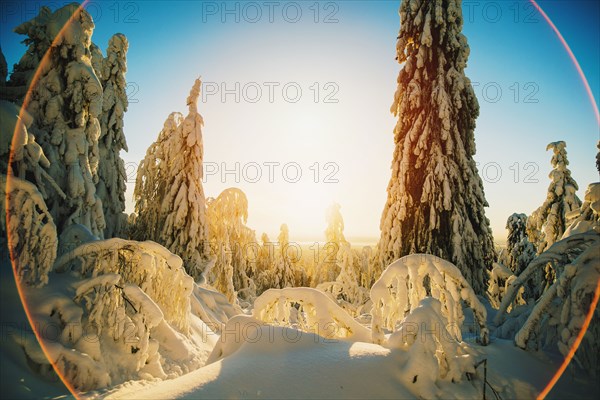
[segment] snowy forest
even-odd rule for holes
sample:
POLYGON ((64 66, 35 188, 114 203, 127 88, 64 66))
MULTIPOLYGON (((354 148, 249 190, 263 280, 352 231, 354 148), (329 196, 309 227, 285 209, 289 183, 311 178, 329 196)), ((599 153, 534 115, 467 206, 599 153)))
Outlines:
MULTIPOLYGON (((106 44, 92 42, 96 22, 77 2, 55 9, 41 7, 38 15, 10 29, 21 35, 28 50, 11 69, 0 51, 0 141, 2 341, 2 391, 12 398, 56 398, 68 392, 76 398, 405 398, 433 399, 596 398, 600 395, 600 310, 600 182, 577 182, 570 169, 566 141, 552 139, 547 145, 547 165, 541 167, 547 187, 546 200, 529 215, 518 209, 506 217, 507 242, 502 247, 494 243, 482 177, 475 162, 479 98, 465 70, 472 50, 463 31, 461 0, 403 0, 399 2, 399 30, 395 51, 398 75, 390 110, 396 122, 393 132, 387 199, 381 204, 380 239, 372 245, 353 245, 345 234, 343 202, 327 204, 318 251, 295 239, 294 226, 282 222, 275 238, 248 226, 250 197, 238 186, 207 194, 203 186, 205 151, 201 71, 188 79, 189 95, 177 102, 163 101, 163 125, 148 133, 153 139, 137 169, 133 193, 126 193, 128 176, 122 154, 128 150, 128 37, 116 32, 106 44), (126 213, 126 196, 133 196, 133 212, 126 213)), ((599 154, 585 163, 600 175, 600 141, 589 143, 599 154)))

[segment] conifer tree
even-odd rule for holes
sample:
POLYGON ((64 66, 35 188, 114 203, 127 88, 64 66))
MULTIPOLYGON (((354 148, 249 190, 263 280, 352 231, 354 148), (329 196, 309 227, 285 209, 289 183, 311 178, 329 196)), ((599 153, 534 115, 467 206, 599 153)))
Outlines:
POLYGON ((395 147, 392 164, 392 174, 387 190, 388 196, 381 218, 381 236, 378 249, 381 270, 396 259, 411 253, 423 253, 434 254, 455 264, 478 294, 484 291, 484 269, 490 268, 495 256, 489 220, 485 216, 484 207, 488 206, 473 157, 475 150, 474 130, 479 108, 471 83, 464 72, 469 54, 469 48, 466 37, 461 33, 463 20, 460 2, 451 0, 403 0, 400 7, 401 26, 397 44, 397 61, 403 65, 397 80, 398 84, 391 110, 398 119, 394 132, 395 147))

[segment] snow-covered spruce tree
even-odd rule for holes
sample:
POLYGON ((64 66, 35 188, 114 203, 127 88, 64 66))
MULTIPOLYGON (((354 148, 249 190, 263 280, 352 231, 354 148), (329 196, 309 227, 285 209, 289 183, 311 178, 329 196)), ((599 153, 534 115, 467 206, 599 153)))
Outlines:
POLYGON ((366 294, 366 290, 361 290, 355 267, 354 253, 351 248, 351 244, 346 240, 343 233, 344 227, 344 222, 340 211, 341 207, 338 203, 333 203, 327 210, 326 217, 328 224, 327 228, 325 232, 326 238, 326 243, 323 249, 324 257, 321 261, 318 267, 322 282, 317 288, 329 293, 349 311, 352 312, 356 311, 356 307, 362 304, 366 294))
POLYGON ((548 143, 547 150, 553 150, 553 155, 551 161, 553 168, 549 175, 551 182, 549 186, 546 199, 542 205, 534 211, 527 221, 527 233, 531 242, 535 244, 537 249, 538 254, 544 251, 561 238, 567 227, 567 214, 579 209, 582 203, 576 194, 578 187, 576 182, 571 176, 571 172, 567 167, 569 163, 567 159, 566 143, 563 141, 548 143))
POLYGON ((526 231, 527 215, 520 213, 514 213, 507 219, 506 228, 508 230, 507 245, 506 250, 501 254, 500 261, 516 275, 520 274, 535 257, 536 253, 535 247, 528 239, 526 231))
POLYGON ((0 46, 0 87, 4 87, 6 85, 6 81, 8 74, 8 69, 6 60, 1 48, 0 46))
POLYGON ((295 277, 294 270, 290 253, 289 230, 287 224, 282 224, 280 227, 280 233, 278 236, 278 248, 279 254, 277 259, 275 272, 278 278, 279 282, 278 288, 293 287, 295 283, 295 277))
POLYGON ((464 74, 469 51, 466 37, 461 32, 463 21, 460 2, 451 0, 403 0, 400 7, 401 26, 397 44, 397 59, 403 66, 398 77, 398 84, 391 110, 398 119, 394 132, 395 148, 392 165, 392 175, 387 189, 388 197, 381 218, 381 236, 378 249, 381 270, 394 260, 411 253, 423 253, 434 254, 455 264, 477 293, 484 293, 484 270, 491 267, 495 254, 489 220, 485 217, 484 208, 487 204, 473 156, 476 150, 474 137, 475 121, 479 113, 479 107, 470 81, 464 74))
POLYGON ((305 281, 307 277, 304 271, 295 264, 299 261, 295 259, 298 255, 293 253, 292 247, 289 240, 289 229, 286 223, 280 226, 280 232, 276 243, 270 242, 266 233, 263 233, 258 262, 256 283, 258 295, 269 289, 282 289, 286 287, 293 287, 305 281))
POLYGON ((596 157, 596 167, 598 171, 599 175, 600 173, 600 139, 597 144, 598 151, 596 157))
MULTIPOLYGON (((106 227, 103 235, 108 238, 124 235, 127 218, 124 213, 125 207, 126 173, 123 160, 120 155, 121 150, 128 150, 123 130, 124 124, 123 119, 128 106, 125 75, 126 69, 126 56, 128 48, 128 42, 124 34, 115 34, 110 38, 107 50, 107 56, 102 60, 100 77, 104 88, 103 97, 103 112, 100 119, 101 131, 99 142, 99 155, 97 193, 102 201, 106 227)), ((92 57, 93 64, 97 57, 92 57)))
POLYGON ((137 239, 146 239, 153 240, 163 245, 183 259, 186 270, 194 279, 199 279, 210 260, 206 215, 206 204, 202 184, 203 169, 202 164, 203 155, 202 128, 203 120, 197 109, 197 102, 200 91, 200 80, 196 79, 187 101, 189 112, 185 119, 178 113, 172 113, 168 118, 156 142, 150 146, 144 159, 140 164, 134 193, 136 214, 135 225, 132 230, 132 236, 137 239))
POLYGON ((98 140, 100 133, 99 118, 102 112, 102 86, 91 65, 91 38, 94 26, 91 16, 77 4, 73 3, 53 12, 48 7, 41 7, 38 16, 16 27, 14 32, 28 36, 24 41, 29 48, 14 69, 7 84, 18 102, 22 102, 28 86, 32 82, 27 110, 34 120, 29 132, 34 134, 49 161, 48 173, 57 184, 39 188, 45 196, 49 211, 59 230, 74 223, 83 224, 97 236, 102 237, 105 226, 101 199, 96 195, 95 184, 99 157, 98 140), (37 72, 39 80, 31 82, 37 72))
POLYGON ((254 231, 245 225, 248 214, 248 205, 246 195, 239 188, 227 188, 215 199, 210 197, 207 201, 207 218, 209 229, 209 238, 212 252, 215 256, 214 263, 204 270, 203 275, 204 280, 226 295, 229 301, 235 305, 239 291, 242 298, 250 299, 256 295, 256 288, 254 283, 247 275, 251 260, 247 252, 256 241, 254 231))
MULTIPOLYGON (((317 283, 333 282, 340 273, 340 266, 338 262, 342 255, 344 244, 348 244, 343 233, 344 227, 344 222, 340 211, 341 207, 338 203, 334 203, 326 209, 326 218, 327 226, 325 232, 325 243, 322 250, 320 251, 317 269, 317 283)), ((351 268, 351 266, 346 267, 351 268)))

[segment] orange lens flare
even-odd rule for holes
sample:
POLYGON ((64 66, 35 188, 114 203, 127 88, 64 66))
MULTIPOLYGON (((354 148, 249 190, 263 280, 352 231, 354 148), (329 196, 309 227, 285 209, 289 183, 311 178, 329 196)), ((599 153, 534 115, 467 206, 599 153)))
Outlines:
MULTIPOLYGON (((597 283, 594 297, 583 325, 573 345, 562 364, 544 390, 539 394, 538 399, 545 398, 560 378, 576 352, 588 328, 600 297, 600 279, 597 283)), ((572 61, 585 87, 586 92, 594 110, 596 121, 600 126, 600 114, 589 84, 576 58, 561 33, 535 0, 530 0, 533 5, 543 17, 553 30, 564 47, 572 61)), ((12 250, 10 232, 7 231, 7 236, 12 267, 17 289, 29 323, 46 357, 50 360, 49 353, 45 346, 40 333, 35 327, 32 315, 26 302, 25 295, 18 278, 15 260, 16 256, 12 250)), ((19 116, 22 120, 24 112, 31 100, 32 89, 38 82, 44 65, 49 62, 51 54, 47 51, 34 74, 22 105, 19 116)), ((78 7, 54 39, 49 49, 56 46, 57 42, 61 37, 68 26, 90 0, 85 0, 78 7)), ((79 397, 77 391, 73 386, 59 370, 55 362, 51 362, 53 368, 65 386, 77 400, 79 397)), ((7 220, 7 226, 9 226, 8 194, 7 190, 5 211, 7 220)), ((12 149, 9 156, 9 171, 14 155, 12 149)), ((14 131, 11 148, 14 149, 16 136, 14 131)), ((11 185, 10 172, 7 177, 7 187, 11 185)))
POLYGON ((600 278, 597 283, 595 293, 588 312, 584 321, 584 323, 573 344, 560 367, 542 392, 538 395, 537 399, 540 400, 544 399, 561 377, 564 372, 571 361, 580 345, 592 319, 600 297, 600 278))
POLYGON ((531 4, 533 5, 546 21, 555 33, 560 41, 567 52, 571 60, 577 71, 582 82, 583 83, 589 99, 594 111, 596 120, 598 125, 600 125, 600 117, 599 110, 592 92, 586 77, 577 59, 571 49, 562 35, 558 29, 546 13, 542 9, 535 0, 530 0, 531 4))
MULTIPOLYGON (((24 292, 19 280, 15 262, 16 256, 12 250, 12 242, 9 231, 7 229, 7 237, 10 257, 15 281, 18 293, 29 323, 44 354, 51 364, 54 370, 69 392, 77 399, 79 399, 78 393, 71 383, 60 371, 55 362, 51 362, 52 359, 42 339, 41 334, 36 328, 31 312, 26 301, 24 292)), ((49 62, 51 54, 50 49, 56 46, 58 41, 64 34, 66 29, 89 1, 85 0, 76 8, 65 24, 53 40, 48 50, 43 57, 31 80, 19 113, 19 118, 23 120, 24 113, 31 100, 32 89, 38 84, 43 66, 49 62)), ((11 184, 11 170, 10 165, 12 164, 14 155, 13 150, 15 147, 16 129, 18 129, 18 124, 17 122, 13 135, 13 139, 11 143, 11 150, 9 154, 9 167, 7 177, 7 189, 11 184)), ((10 227, 10 221, 8 195, 9 191, 6 190, 6 202, 5 206, 6 224, 10 227)))

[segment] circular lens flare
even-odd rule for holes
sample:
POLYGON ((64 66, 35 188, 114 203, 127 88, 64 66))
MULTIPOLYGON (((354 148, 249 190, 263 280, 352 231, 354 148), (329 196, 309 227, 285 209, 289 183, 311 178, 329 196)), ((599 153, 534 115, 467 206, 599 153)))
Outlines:
MULTIPOLYGON (((61 372, 55 362, 53 362, 41 336, 40 332, 36 327, 30 310, 27 304, 24 291, 19 280, 15 255, 13 249, 10 233, 7 229, 7 238, 13 273, 18 293, 26 314, 28 321, 43 352, 51 364, 53 368, 65 386, 77 400, 79 398, 77 390, 61 372)), ((593 316, 600 297, 600 280, 598 280, 594 296, 583 325, 577 337, 560 367, 542 392, 538 395, 538 399, 545 398, 560 378, 571 361, 581 343, 593 316)), ((31 99, 32 90, 38 82, 44 65, 50 61, 51 49, 56 46, 59 39, 64 35, 65 31, 89 1, 85 0, 77 7, 52 42, 42 59, 32 78, 19 113, 19 117, 22 121, 25 111, 31 99)), ((600 126, 600 114, 591 89, 586 77, 570 47, 556 26, 535 0, 529 0, 539 12, 555 33, 570 57, 585 88, 586 92, 594 111, 596 121, 600 126)), ((7 226, 10 226, 9 219, 10 218, 8 196, 12 172, 11 165, 14 158, 15 139, 17 135, 13 131, 13 139, 9 156, 5 211, 7 226)), ((17 123, 15 130, 19 128, 17 123)))
MULTIPOLYGON (((13 238, 11 238, 10 232, 7 228, 7 239, 15 284, 28 321, 37 340, 44 354, 59 378, 72 395, 77 399, 79 398, 77 390, 67 378, 62 374, 45 345, 40 331, 36 328, 31 311, 28 306, 23 288, 19 279, 16 260, 17 255, 13 254, 13 238)), ((85 0, 76 8, 72 7, 73 11, 64 25, 53 40, 48 49, 42 58, 31 80, 21 107, 19 113, 19 120, 24 121, 25 111, 31 100, 33 89, 38 83, 45 65, 50 62, 51 53, 51 49, 57 45, 59 40, 63 38, 66 30, 83 9, 90 0, 85 0)), ((8 189, 11 185, 12 170, 11 166, 14 158, 14 150, 16 147, 17 129, 19 129, 19 124, 17 121, 13 135, 9 157, 6 185, 5 211, 6 219, 6 225, 10 227, 9 198, 10 191, 8 189)))

